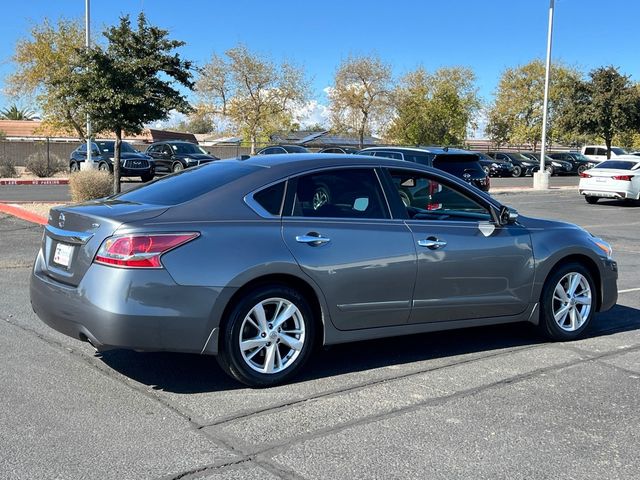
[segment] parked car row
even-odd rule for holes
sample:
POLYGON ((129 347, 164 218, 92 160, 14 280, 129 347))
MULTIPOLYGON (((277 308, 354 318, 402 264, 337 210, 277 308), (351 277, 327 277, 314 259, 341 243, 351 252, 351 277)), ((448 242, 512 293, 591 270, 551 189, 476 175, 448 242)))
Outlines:
MULTIPOLYGON (((373 147, 358 150, 352 147, 340 146, 322 148, 318 153, 371 155, 406 160, 438 168, 453 174, 484 191, 489 191, 491 176, 509 177, 520 177, 533 174, 540 168, 540 154, 532 152, 491 151, 484 153, 444 147, 399 147, 395 146, 373 147)), ((210 154, 201 147, 190 142, 174 140, 154 143, 148 146, 143 154, 126 142, 122 142, 120 174, 124 177, 139 177, 145 182, 153 179, 155 175, 173 173, 219 159, 215 156, 210 154)), ((594 160, 578 152, 554 152, 545 157, 545 169, 552 175, 581 174, 596 164, 594 160)), ((115 140, 99 140, 92 144, 92 158, 99 170, 113 171, 113 155, 115 140)), ((308 149, 300 145, 272 145, 257 151, 257 156, 278 154, 303 153, 311 153, 308 149)), ((69 165, 70 171, 77 171, 86 159, 86 144, 83 143, 72 152, 69 165)), ((582 148, 585 152, 602 154, 601 147, 589 146, 582 148)), ((619 147, 613 147, 611 152, 614 156, 620 153, 619 147)))

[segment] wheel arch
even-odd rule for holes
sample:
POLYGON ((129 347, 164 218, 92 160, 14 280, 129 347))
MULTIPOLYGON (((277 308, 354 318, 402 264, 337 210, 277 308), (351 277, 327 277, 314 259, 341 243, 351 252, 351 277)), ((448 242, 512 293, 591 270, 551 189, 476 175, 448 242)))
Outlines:
POLYGON ((599 311, 602 304, 602 280, 601 273, 595 261, 589 256, 581 254, 572 254, 561 258, 556 261, 546 274, 543 281, 542 281, 540 290, 538 293, 538 299, 541 296, 545 285, 549 277, 559 269, 565 265, 572 263, 576 263, 585 267, 591 274, 596 290, 595 300, 596 299, 595 311, 599 311))
POLYGON ((327 322, 325 312, 317 292, 311 284, 300 277, 286 273, 279 273, 263 275, 252 279, 246 283, 236 291, 232 295, 227 302, 220 317, 219 330, 215 345, 209 345, 205 346, 205 351, 210 351, 214 346, 214 351, 218 353, 220 339, 223 337, 222 332, 226 327, 227 319, 231 311, 242 297, 252 290, 262 286, 273 285, 282 285, 296 290, 300 292, 308 303, 313 313, 313 318, 316 329, 316 334, 315 343, 319 345, 324 343, 326 324, 327 322))

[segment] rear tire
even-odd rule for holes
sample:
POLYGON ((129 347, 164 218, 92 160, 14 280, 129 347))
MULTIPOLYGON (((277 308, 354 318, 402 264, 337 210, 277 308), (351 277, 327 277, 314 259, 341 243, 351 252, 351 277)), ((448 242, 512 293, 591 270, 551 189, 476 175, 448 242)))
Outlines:
POLYGON ((595 204, 597 203, 599 199, 598 197, 590 196, 585 196, 585 199, 588 204, 595 204))
POLYGON ((559 267, 549 275, 544 285, 540 302, 540 328, 543 334, 553 341, 569 341, 579 338, 589 326, 595 313, 597 293, 592 276, 588 269, 579 263, 569 263, 559 267))
POLYGON ((257 388, 273 386, 287 381, 296 375, 306 362, 312 352, 315 338, 315 323, 312 310, 303 295, 296 290, 284 285, 273 284, 259 287, 249 292, 238 301, 222 326, 220 348, 217 359, 222 369, 239 381, 251 387, 257 388))

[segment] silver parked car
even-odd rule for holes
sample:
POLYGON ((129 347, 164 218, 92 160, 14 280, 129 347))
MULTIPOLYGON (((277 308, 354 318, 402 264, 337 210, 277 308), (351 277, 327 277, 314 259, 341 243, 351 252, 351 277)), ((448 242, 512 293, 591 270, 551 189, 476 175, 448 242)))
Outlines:
POLYGON ((218 161, 171 175, 137 189, 98 201, 52 209, 31 279, 31 302, 37 315, 54 329, 91 344, 97 349, 124 348, 152 351, 161 350, 215 355, 226 372, 250 386, 269 386, 289 380, 305 363, 315 346, 463 327, 515 322, 536 323, 548 337, 558 340, 573 340, 585 331, 596 312, 611 308, 617 300, 617 269, 609 244, 573 224, 523 217, 447 172, 405 161, 354 155, 287 154, 218 161))

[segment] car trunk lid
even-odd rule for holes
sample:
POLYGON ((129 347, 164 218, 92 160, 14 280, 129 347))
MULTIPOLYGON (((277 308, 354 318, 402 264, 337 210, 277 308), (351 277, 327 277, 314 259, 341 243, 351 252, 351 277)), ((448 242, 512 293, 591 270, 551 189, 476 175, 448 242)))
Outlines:
POLYGON ((152 206, 115 200, 108 200, 55 208, 50 211, 48 223, 45 227, 42 246, 45 262, 44 274, 60 282, 77 287, 90 266, 99 247, 106 238, 112 235, 124 223, 148 219, 159 216, 167 210, 168 206, 152 206))

